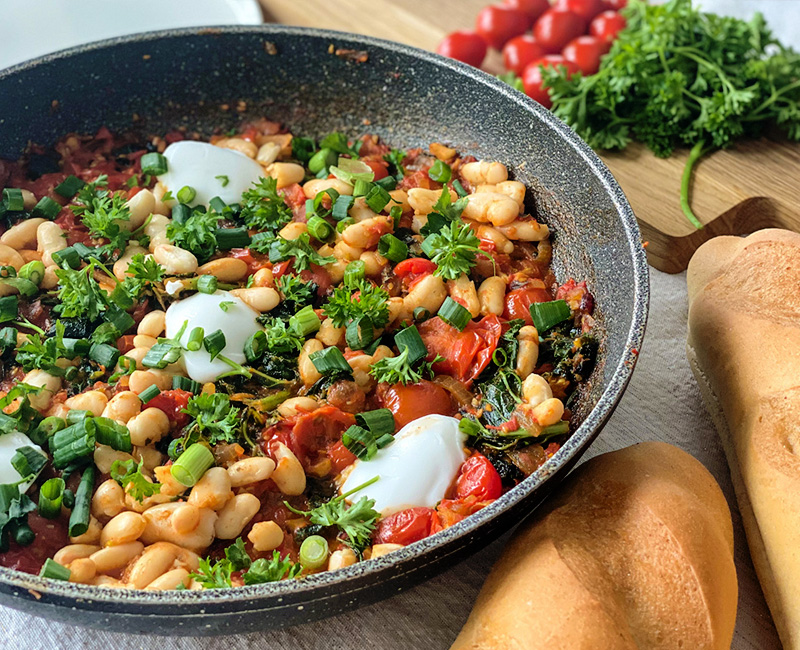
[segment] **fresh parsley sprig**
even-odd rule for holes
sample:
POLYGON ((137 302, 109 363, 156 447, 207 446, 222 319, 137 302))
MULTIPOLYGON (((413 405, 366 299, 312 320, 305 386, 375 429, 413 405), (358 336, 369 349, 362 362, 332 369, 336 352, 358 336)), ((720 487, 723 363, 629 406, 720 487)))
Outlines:
POLYGON ((287 558, 281 558, 280 553, 274 550, 271 559, 261 558, 253 561, 247 553, 242 539, 238 537, 234 544, 225 549, 225 558, 215 561, 208 558, 200 559, 197 572, 190 573, 190 577, 207 589, 229 588, 233 586, 231 576, 234 571, 245 571, 242 575, 243 580, 246 585, 273 582, 286 578, 295 578, 302 569, 302 565, 293 563, 287 558))
POLYGON ((201 393, 190 398, 183 412, 193 418, 194 422, 187 426, 187 438, 195 433, 205 436, 211 445, 215 445, 219 443, 229 443, 237 441, 240 422, 240 410, 231 405, 229 396, 223 393, 201 393))
POLYGON ((310 268, 312 264, 323 266, 335 262, 335 257, 322 255, 310 244, 310 237, 308 233, 302 233, 297 239, 289 240, 279 237, 254 238, 250 248, 255 251, 269 254, 270 261, 274 263, 287 260, 293 257, 293 264, 294 270, 299 272, 310 268))
POLYGON ((367 317, 374 328, 382 328, 388 323, 389 313, 388 302, 389 296, 388 292, 364 279, 360 279, 357 283, 347 287, 337 287, 332 294, 323 308, 324 314, 331 319, 335 327, 342 327, 362 317, 367 317))
POLYGON ((396 357, 386 357, 374 363, 370 368, 369 372, 379 383, 400 384, 418 383, 425 378, 432 378, 434 374, 432 365, 442 359, 439 355, 431 361, 421 361, 416 365, 409 360, 409 348, 405 347, 396 357), (413 365, 419 366, 416 370, 413 365))
POLYGON ((144 464, 144 459, 141 459, 138 464, 132 459, 123 461, 115 460, 111 467, 110 474, 111 478, 119 483, 123 490, 129 494, 136 501, 141 502, 146 498, 159 493, 161 488, 161 484, 148 481, 142 472, 144 464))
POLYGON ((16 361, 26 372, 35 369, 41 369, 52 375, 61 376, 65 375, 65 370, 57 365, 58 360, 66 357, 66 349, 63 342, 65 328, 61 321, 57 320, 55 324, 55 335, 48 338, 42 330, 36 331, 28 335, 24 343, 17 348, 16 361))
POLYGON ((199 264, 208 261, 217 249, 216 231, 218 223, 222 216, 211 210, 204 212, 195 208, 188 218, 182 224, 173 219, 167 226, 167 236, 174 245, 189 251, 197 257, 199 264))
POLYGON ((426 237, 422 244, 422 249, 437 266, 434 274, 450 280, 456 280, 463 274, 468 274, 475 265, 479 254, 489 257, 486 253, 479 248, 480 241, 470 226, 459 220, 452 222, 437 232, 426 237))
POLYGON ((76 317, 87 318, 91 321, 95 320, 109 307, 109 299, 107 295, 100 287, 94 276, 94 271, 100 269, 107 273, 100 263, 93 259, 84 268, 75 270, 67 268, 55 270, 59 286, 57 294, 60 302, 54 308, 54 312, 65 318, 76 317))
POLYGON ((269 230, 278 230, 288 223, 292 217, 292 211, 283 198, 277 191, 277 180, 269 177, 261 179, 242 195, 240 218, 248 228, 255 229, 260 231, 269 230))
POLYGON ((97 252, 104 258, 111 261, 124 250, 132 235, 126 224, 130 221, 130 210, 127 205, 127 200, 120 195, 111 193, 107 188, 108 180, 106 175, 101 175, 94 181, 83 186, 79 191, 75 199, 75 204, 69 207, 73 213, 80 218, 89 231, 90 237, 109 239, 108 243, 97 248, 97 252))

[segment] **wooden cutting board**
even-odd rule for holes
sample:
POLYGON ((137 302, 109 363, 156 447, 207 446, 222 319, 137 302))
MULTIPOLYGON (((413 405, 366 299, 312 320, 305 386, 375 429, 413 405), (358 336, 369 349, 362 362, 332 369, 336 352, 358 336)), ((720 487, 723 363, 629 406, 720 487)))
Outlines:
MULTIPOLYGON (((693 210, 705 227, 698 231, 687 221, 680 207, 681 178, 687 151, 679 152, 667 159, 658 159, 643 147, 634 144, 622 152, 609 152, 601 155, 624 190, 639 221, 651 266, 669 273, 683 272, 695 250, 709 238, 722 234, 744 234, 766 227, 781 227, 800 231, 800 144, 763 140, 739 144, 735 149, 712 153, 696 164, 690 196, 693 210)), ((484 0, 261 0, 268 21, 295 25, 312 26, 360 33, 401 42, 433 51, 445 34, 458 29, 472 29, 477 12, 488 3, 484 0)), ((502 59, 498 52, 491 52, 483 66, 489 73, 503 72, 502 59)))

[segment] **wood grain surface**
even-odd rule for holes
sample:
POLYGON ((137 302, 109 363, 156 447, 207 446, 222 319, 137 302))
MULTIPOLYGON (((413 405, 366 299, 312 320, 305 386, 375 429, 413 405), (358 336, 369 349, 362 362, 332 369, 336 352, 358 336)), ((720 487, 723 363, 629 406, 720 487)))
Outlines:
MULTIPOLYGON (((624 190, 639 221, 651 265, 667 273, 678 273, 685 269, 694 251, 709 238, 722 234, 744 234, 766 227, 782 227, 800 231, 800 144, 763 140, 738 144, 734 149, 716 152, 701 159, 696 168, 691 187, 691 202, 694 211, 705 227, 698 231, 687 221, 680 207, 681 174, 688 151, 680 151, 668 159, 656 158, 642 146, 634 145, 621 152, 608 152, 600 154, 624 190)), ((354 32, 401 42, 433 51, 444 35, 458 29, 472 29, 477 12, 487 4, 485 0, 297 0, 261 0, 268 21, 354 32)), ((489 73, 503 72, 502 58, 498 52, 491 51, 483 66, 489 73)))

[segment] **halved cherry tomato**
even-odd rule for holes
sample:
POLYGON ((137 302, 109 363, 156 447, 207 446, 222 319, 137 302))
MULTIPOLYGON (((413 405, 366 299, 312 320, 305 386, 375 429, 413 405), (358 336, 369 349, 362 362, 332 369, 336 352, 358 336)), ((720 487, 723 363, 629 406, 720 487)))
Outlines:
POLYGON ((590 75, 594 74, 599 70, 601 57, 609 51, 610 47, 610 42, 601 39, 595 36, 579 36, 568 43, 563 50, 562 54, 565 59, 574 63, 584 75, 590 75))
POLYGON ((231 249, 229 256, 235 258, 243 260, 247 264, 249 273, 253 274, 261 268, 265 267, 269 262, 268 256, 252 251, 249 248, 231 249))
POLYGON ((424 258, 409 258, 398 263, 394 268, 394 274, 403 280, 404 285, 408 288, 422 277, 433 272, 438 268, 436 264, 431 261, 424 258))
POLYGON ((440 43, 437 48, 436 52, 444 56, 458 60, 475 67, 480 67, 487 53, 487 44, 483 37, 474 32, 468 31, 457 31, 447 35, 440 43))
POLYGON ((345 468, 354 463, 356 459, 355 455, 347 449, 341 441, 337 441, 329 446, 327 450, 327 457, 331 460, 333 472, 339 474, 345 468))
POLYGON ((444 359, 434 364, 433 368, 435 372, 449 375, 467 384, 476 378, 488 364, 496 348, 502 333, 502 326, 497 316, 489 315, 478 322, 470 321, 464 330, 460 332, 437 317, 429 319, 417 327, 429 353, 429 360, 439 355, 444 359))
POLYGON ((362 162, 371 168, 374 174, 374 179, 375 181, 379 180, 388 176, 387 163, 383 161, 363 160, 360 162, 362 162))
POLYGON ((464 498, 456 499, 444 499, 436 506, 436 517, 434 517, 431 528, 431 535, 455 524, 485 507, 491 503, 491 501, 479 501, 473 494, 464 498))
POLYGON ((183 412, 193 394, 181 389, 171 389, 173 390, 163 391, 156 396, 144 405, 147 408, 158 408, 164 412, 177 429, 181 428, 187 424, 189 420, 189 415, 183 412))
POLYGON ((297 418, 291 433, 291 442, 290 447, 297 457, 303 462, 317 451, 326 450, 336 442, 341 442, 342 433, 349 427, 355 423, 355 416, 332 406, 324 406, 309 413, 301 415, 297 418))
MULTIPOLYGON (((312 282, 318 285, 317 295, 321 297, 325 295, 332 284, 332 279, 329 273, 324 267, 311 263, 310 268, 300 272, 300 278, 307 282, 312 282)), ((280 262, 272 268, 274 278, 277 279, 288 273, 294 274, 294 258, 280 262)))
POLYGON ((503 317, 509 320, 516 319, 524 319, 527 325, 533 325, 532 318, 530 312, 530 305, 534 303, 549 302, 552 298, 546 289, 538 288, 522 288, 511 291, 506 297, 506 305, 503 317))
POLYGON ((587 21, 576 13, 563 9, 551 8, 538 19, 533 28, 533 34, 539 44, 549 53, 557 53, 571 40, 585 33, 587 21))
POLYGON ((537 43, 534 37, 529 34, 525 34, 511 39, 503 48, 503 56, 506 69, 513 71, 518 75, 521 75, 528 64, 533 61, 542 58, 546 53, 543 47, 537 43))
POLYGON ((394 416, 397 430, 414 420, 429 414, 453 415, 455 411, 448 391, 433 382, 424 380, 414 384, 379 384, 376 395, 379 403, 383 408, 388 408, 394 416))
POLYGON ((549 93, 543 82, 543 76, 541 67, 551 67, 564 66, 570 75, 578 71, 577 65, 560 55, 550 54, 529 64, 523 72, 522 78, 524 90, 527 95, 540 103, 546 108, 551 108, 552 102, 549 93))
POLYGON ((593 19, 589 27, 589 32, 591 35, 610 42, 616 39, 618 32, 625 28, 626 24, 626 20, 622 15, 615 11, 604 11, 593 19))
POLYGON ((525 12, 508 6, 498 5, 490 5, 481 10, 476 17, 476 31, 489 45, 497 50, 502 50, 503 46, 512 38, 525 33, 530 26, 532 20, 525 12))
POLYGON ((603 10, 603 6, 601 0, 556 0, 554 7, 558 9, 563 9, 574 12, 580 16, 586 21, 590 21, 603 10))
POLYGON ((500 476, 490 461, 482 454, 475 452, 463 465, 456 483, 456 493, 459 498, 465 498, 469 496, 473 496, 482 501, 497 499, 502 495, 502 482, 500 476))
POLYGON ((548 0, 503 0, 502 5, 510 7, 522 11, 527 14, 531 21, 534 21, 551 7, 548 0))
POLYGON ((383 519, 378 524, 374 536, 374 543, 390 543, 407 545, 425 538, 431 534, 431 526, 435 513, 434 509, 423 507, 415 507, 398 512, 383 519))

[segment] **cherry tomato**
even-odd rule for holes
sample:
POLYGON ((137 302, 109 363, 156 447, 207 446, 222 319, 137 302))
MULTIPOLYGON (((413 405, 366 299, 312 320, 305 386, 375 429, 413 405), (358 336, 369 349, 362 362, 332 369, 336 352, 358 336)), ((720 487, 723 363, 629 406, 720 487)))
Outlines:
POLYGON ((342 470, 355 462, 356 457, 353 453, 349 451, 341 441, 337 441, 328 447, 327 454, 332 464, 332 469, 335 474, 341 473, 342 470))
POLYGON ((455 412, 449 392, 437 384, 424 380, 418 383, 405 385, 399 384, 379 384, 377 391, 377 399, 383 408, 387 408, 393 413, 397 430, 416 419, 430 414, 451 415, 455 412))
POLYGON ((525 33, 530 26, 531 20, 527 14, 521 10, 501 5, 490 5, 481 10, 478 14, 476 20, 476 31, 486 42, 490 46, 501 51, 503 47, 512 37, 525 33))
POLYGON ((549 53, 557 53, 571 40, 585 33, 586 29, 586 20, 574 12, 563 9, 552 8, 543 14, 534 25, 533 34, 539 44, 549 53))
POLYGON ((612 10, 617 11, 626 7, 628 3, 627 0, 603 0, 604 10, 612 10))
POLYGON ((480 322, 470 321, 464 330, 460 332, 439 318, 432 318, 420 324, 418 329, 429 353, 429 358, 433 359, 437 354, 444 358, 433 366, 435 372, 449 375, 467 384, 477 377, 489 363, 502 333, 502 326, 496 315, 490 315, 483 318, 480 322))
POLYGON ((381 161, 361 160, 371 168, 374 173, 374 179, 375 181, 379 180, 388 176, 387 165, 386 161, 381 161))
POLYGON ((502 5, 510 7, 522 11, 527 14, 531 21, 534 21, 541 15, 550 8, 550 3, 546 0, 503 0, 502 5))
POLYGON ((548 67, 565 66, 569 74, 573 74, 578 71, 578 67, 572 62, 566 60, 563 56, 551 54, 544 57, 529 64, 523 72, 522 76, 523 86, 526 94, 546 108, 550 108, 553 105, 548 90, 543 84, 542 67, 548 67))
POLYGON ((427 537, 431 534, 431 525, 435 512, 432 508, 420 507, 403 510, 383 519, 379 522, 374 535, 374 543, 390 543, 407 545, 427 537))
POLYGON ((241 248, 239 249, 233 249, 230 253, 230 257, 231 257, 243 260, 248 266, 248 270, 250 274, 253 274, 261 268, 267 266, 269 262, 268 256, 260 253, 251 251, 249 248, 241 248))
POLYGON ((125 335, 117 339, 116 346, 119 349, 120 353, 124 355, 135 347, 133 341, 136 335, 131 334, 129 335, 125 335))
POLYGON ((595 36, 581 36, 569 42, 562 52, 562 54, 565 59, 574 63, 584 75, 590 75, 594 74, 599 70, 601 57, 610 50, 610 43, 595 36))
POLYGON ((446 36, 440 43, 437 48, 436 52, 444 56, 455 59, 476 67, 480 67, 487 53, 487 45, 485 40, 481 36, 474 32, 468 31, 456 31, 446 36))
POLYGON ((626 24, 626 20, 620 13, 613 11, 604 11, 593 19, 589 27, 589 32, 591 35, 610 42, 616 39, 618 32, 625 28, 626 24))
POLYGON ((341 442, 342 433, 348 428, 355 423, 355 416, 332 406, 325 406, 311 412, 299 416, 296 421, 292 430, 290 447, 302 462, 309 457, 313 457, 315 452, 327 449, 337 442, 341 442))
POLYGON ((181 428, 187 424, 189 419, 188 414, 182 412, 185 409, 192 395, 190 392, 180 389, 171 389, 173 390, 163 391, 144 405, 147 408, 157 408, 163 411, 176 428, 181 428))
POLYGON ((305 207, 306 198, 302 188, 299 184, 295 183, 278 190, 278 193, 283 196, 287 204, 295 211, 305 207))
POLYGON ((483 501, 497 499, 502 493, 502 482, 498 473, 490 461, 482 454, 475 452, 462 466, 461 473, 456 482, 456 493, 459 498, 474 496, 483 501))
POLYGON ((533 325, 532 318, 530 312, 530 305, 534 303, 547 302, 553 299, 547 290, 542 288, 522 288, 511 291, 506 297, 505 311, 503 317, 509 320, 516 319, 524 319, 527 325, 533 325))
POLYGON ((567 10, 575 13, 582 17, 587 23, 600 13, 604 8, 601 0, 555 0, 554 8, 567 10))
POLYGON ((409 287, 422 277, 433 272, 438 268, 436 264, 429 260, 422 258, 409 258, 397 264, 394 268, 394 272, 396 276, 402 278, 404 285, 409 287))
POLYGON ((503 56, 506 69, 513 71, 518 75, 522 74, 525 68, 530 62, 543 57, 546 53, 543 47, 538 44, 533 36, 526 34, 511 39, 503 48, 503 56))

